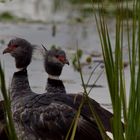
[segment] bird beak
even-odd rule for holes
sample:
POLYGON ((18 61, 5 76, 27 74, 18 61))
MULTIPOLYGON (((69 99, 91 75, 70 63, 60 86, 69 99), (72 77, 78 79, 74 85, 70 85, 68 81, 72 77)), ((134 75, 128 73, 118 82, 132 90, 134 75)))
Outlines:
POLYGON ((8 46, 5 50, 4 48, 3 54, 8 53, 10 53, 13 49, 9 47, 8 46))
POLYGON ((65 64, 69 65, 69 62, 66 58, 65 63, 65 64))

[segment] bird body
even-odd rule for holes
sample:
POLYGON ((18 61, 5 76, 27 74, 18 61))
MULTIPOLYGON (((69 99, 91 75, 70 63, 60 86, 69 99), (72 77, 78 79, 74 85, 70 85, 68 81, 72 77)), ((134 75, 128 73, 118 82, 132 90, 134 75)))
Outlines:
MULTIPOLYGON (((61 93, 66 94, 69 99, 73 102, 73 105, 76 110, 78 109, 84 97, 80 94, 67 93, 65 89, 65 87, 62 80, 59 79, 59 77, 61 74, 63 68, 65 64, 69 64, 64 51, 58 48, 53 48, 50 50, 46 50, 46 54, 44 56, 44 67, 47 73, 49 78, 47 79, 46 90, 47 91, 46 94, 48 94, 48 90, 51 93, 61 93), (53 77, 57 77, 58 78, 55 78, 53 77), (51 77, 49 76, 51 75, 51 77)), ((110 121, 113 116, 114 115, 107 110, 100 106, 101 105, 94 100, 95 99, 87 98, 91 101, 90 102, 94 108, 94 109, 99 117, 102 123, 105 128, 105 130, 111 132, 111 123, 110 121)), ((89 106, 88 102, 84 102, 83 109, 82 107, 81 114, 86 115, 88 119, 94 122, 95 122, 95 118, 93 116, 89 107, 89 106)))
MULTIPOLYGON (((46 93, 44 94, 48 94, 48 90, 49 92, 49 93, 53 94, 57 93, 66 94, 67 98, 72 102, 70 103, 74 105, 73 106, 77 111, 83 99, 84 98, 82 94, 71 93, 67 93, 64 85, 62 80, 57 80, 48 78, 47 80, 46 89, 46 93)), ((100 104, 93 99, 89 98, 87 98, 91 101, 90 102, 94 108, 94 109, 99 117, 104 126, 106 131, 112 132, 111 127, 111 121, 110 123, 112 116, 113 118, 113 114, 107 110, 103 108, 100 104)), ((89 109, 89 105, 87 101, 85 101, 81 111, 81 114, 83 114, 89 118, 91 120, 95 121, 95 120, 92 113, 91 112, 90 107, 89 109)), ((67 101, 66 99, 65 101, 67 101)))
MULTIPOLYGON (((21 72, 16 72, 13 77, 11 86, 12 88, 10 94, 11 92, 12 100, 12 108, 13 116, 17 133, 19 139, 21 139, 25 140, 30 138, 31 140, 38 139, 45 140, 49 139, 54 140, 61 140, 65 139, 65 138, 73 120, 74 119, 77 112, 77 111, 74 107, 72 100, 65 95, 57 93, 55 94, 37 94, 31 91, 29 87, 29 85, 27 81, 27 73, 24 71, 19 71, 21 72), (17 86, 19 87, 17 89, 16 87, 16 83, 19 83, 17 86), (21 78, 23 82, 22 84, 21 82, 20 84, 21 78), (24 90, 20 90, 22 87, 24 90)), ((80 116, 77 129, 76 138, 77 139, 81 138, 82 139, 89 138, 87 137, 92 138, 100 140, 102 140, 100 133, 98 129, 97 125, 94 124, 94 125, 84 118, 84 116, 80 116), (89 128, 89 131, 84 131, 89 128), (94 129, 95 133, 94 135, 93 131, 94 129)))
MULTIPOLYGON (((20 140, 64 140, 66 136, 77 113, 77 109, 75 108, 72 100, 67 95, 62 92, 54 92, 47 91, 47 93, 41 94, 34 93, 31 89, 29 84, 27 70, 27 66, 30 64, 33 50, 32 45, 23 39, 17 38, 10 41, 7 48, 5 49, 3 53, 10 53, 15 59, 16 67, 22 69, 19 71, 14 73, 13 76, 10 91, 11 103, 12 113, 17 135, 20 140), (26 53, 22 53, 22 57, 20 57, 21 51, 26 53), (23 62, 20 64, 18 63, 23 62)), ((79 117, 75 136, 75 140, 83 140, 87 139, 92 140, 102 140, 102 138, 98 128, 95 122, 91 122, 86 116, 81 114, 79 117)), ((61 61, 61 63, 66 62, 63 58, 59 58, 61 61)), ((70 135, 72 132, 70 130, 70 135)), ((70 136, 67 138, 70 139, 70 136)))

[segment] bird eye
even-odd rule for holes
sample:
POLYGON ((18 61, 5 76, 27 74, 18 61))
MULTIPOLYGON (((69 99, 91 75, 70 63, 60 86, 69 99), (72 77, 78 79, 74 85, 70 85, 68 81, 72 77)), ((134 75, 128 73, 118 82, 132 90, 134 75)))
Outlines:
POLYGON ((12 45, 16 48, 20 45, 12 45))
POLYGON ((16 48, 20 45, 8 45, 8 47, 12 48, 16 48))

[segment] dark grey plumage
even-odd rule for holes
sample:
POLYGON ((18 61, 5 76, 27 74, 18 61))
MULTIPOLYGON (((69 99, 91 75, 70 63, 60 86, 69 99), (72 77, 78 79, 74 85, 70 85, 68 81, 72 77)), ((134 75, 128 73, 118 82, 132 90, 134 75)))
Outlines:
POLYGON ((10 53, 15 59, 16 67, 18 68, 22 68, 26 67, 30 64, 33 50, 33 45, 31 43, 24 39, 20 38, 16 38, 9 41, 11 42, 8 43, 8 47, 3 51, 3 54, 8 53, 10 53))
POLYGON ((51 94, 55 94, 59 93, 62 94, 66 94, 66 92, 63 82, 61 80, 57 80, 49 78, 48 77, 47 82, 46 89, 48 95, 48 93, 51 94))
MULTIPOLYGON (((18 54, 19 53, 20 55, 20 49, 22 52, 23 50, 17 47, 13 47, 15 48, 4 50, 4 53, 9 52, 14 57, 16 62, 16 67, 18 61, 15 59, 19 58, 23 64, 19 67, 23 69, 22 70, 14 73, 12 80, 10 92, 11 98, 12 113, 17 134, 19 139, 26 140, 64 140, 66 135, 73 120, 75 116, 77 111, 74 107, 72 100, 65 95, 67 94, 37 94, 33 92, 32 91, 29 84, 28 80, 28 76, 26 68, 30 63, 31 59, 25 59, 27 58, 23 55, 32 55, 32 53, 28 53, 28 51, 24 51, 25 53, 24 52, 21 58, 18 54), (23 62, 25 60, 26 62, 23 62)), ((90 124, 90 120, 86 119, 86 116, 82 115, 81 115, 78 122, 78 125, 76 133, 75 140, 83 140, 87 139, 102 140, 100 133, 96 124, 95 124, 91 122, 90 124)), ((25 40, 20 44, 19 46, 20 48, 25 40)), ((16 43, 16 40, 15 42, 16 44, 19 40, 18 38, 16 43)), ((28 45, 28 47, 32 47, 32 45, 28 45)), ((33 56, 28 56, 28 58, 30 58, 33 56)), ((28 49, 31 50, 32 52, 32 49, 28 49)), ((12 45, 14 45, 13 42, 12 45)), ((26 47, 23 48, 26 49, 26 47)))
MULTIPOLYGON (((63 50, 59 49, 52 48, 52 49, 48 51, 46 49, 46 54, 44 59, 45 69, 48 75, 56 76, 56 72, 58 77, 59 75, 60 77, 64 64, 68 64, 65 62, 68 62, 65 52, 63 50), (60 62, 59 58, 63 58, 60 62), (63 61, 62 63, 62 60, 67 60, 67 61, 63 61)), ((68 94, 66 92, 65 88, 62 81, 58 79, 52 79, 48 78, 46 88, 46 90, 50 92, 50 93, 54 93, 67 94, 67 96, 73 101, 74 107, 75 109, 79 109, 78 108, 83 98, 83 96, 79 94, 68 94)), ((94 100, 90 98, 92 104, 101 120, 104 126, 106 131, 110 131, 111 133, 111 121, 110 123, 112 116, 113 118, 113 114, 108 111, 100 106, 101 105, 94 100)), ((95 121, 92 115, 87 102, 85 102, 81 113, 88 117, 90 120, 95 121)))
MULTIPOLYGON (((16 118, 20 118, 21 113, 24 109, 25 108, 24 104, 26 104, 26 100, 33 96, 35 96, 35 93, 32 92, 30 88, 28 80, 26 67, 30 64, 33 50, 33 46, 26 40, 21 38, 16 38, 9 41, 8 46, 3 52, 3 54, 8 53, 10 53, 15 59, 16 68, 22 69, 21 71, 17 72, 14 73, 11 84, 10 88, 11 106, 14 123, 18 138, 21 139, 24 137, 25 140, 30 138, 28 137, 31 136, 31 133, 28 133, 21 123, 23 121, 19 120, 18 119, 18 122, 16 118)), ((31 138, 34 139, 34 138, 33 134, 31 138)))
MULTIPOLYGON (((47 140, 47 139, 54 140, 64 140, 66 135, 73 120, 75 116, 77 111, 74 107, 72 100, 65 95, 61 94, 41 94, 43 95, 36 94, 29 90, 27 82, 27 75, 26 71, 21 70, 23 71, 17 72, 14 74, 11 87, 12 87, 11 92, 13 98, 12 99, 12 108, 13 116, 17 132, 19 138, 25 140, 29 139, 32 140, 36 139, 47 140), (15 86, 17 82, 21 84, 18 84, 18 88, 15 86), (27 90, 24 89, 26 88, 27 90)), ((75 138, 75 140, 83 140, 87 139, 102 140, 100 133, 96 124, 91 122, 89 121, 91 120, 86 119, 86 116, 81 115, 79 119, 78 126, 75 138)))
POLYGON ((68 64, 69 66, 69 63, 66 57, 66 55, 64 51, 60 49, 54 48, 50 49, 52 50, 48 50, 50 51, 45 50, 44 60, 44 64, 45 70, 49 76, 50 77, 52 78, 48 78, 47 82, 47 86, 46 87, 47 93, 55 94, 56 93, 66 94, 65 88, 63 84, 63 82, 58 79, 56 80, 51 80, 54 78, 59 78, 60 74, 61 76, 62 69, 65 64, 68 64))
POLYGON ((51 75, 56 76, 60 76, 61 72, 62 72, 62 68, 65 64, 69 64, 68 60, 66 59, 66 55, 64 51, 60 49, 52 48, 51 50, 47 51, 46 50, 44 65, 46 72, 51 75))

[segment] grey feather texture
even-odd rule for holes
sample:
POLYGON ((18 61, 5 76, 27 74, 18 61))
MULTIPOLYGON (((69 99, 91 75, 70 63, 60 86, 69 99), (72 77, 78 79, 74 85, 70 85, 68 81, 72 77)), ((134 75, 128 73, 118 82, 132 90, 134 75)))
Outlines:
MULTIPOLYGON (((57 80, 48 78, 47 80, 46 89, 48 91, 51 93, 67 94, 67 96, 72 100, 75 109, 79 109, 78 108, 83 98, 84 97, 80 94, 76 94, 72 93, 70 94, 66 93, 66 90, 62 81, 61 80, 57 80)), ((45 68, 48 75, 51 73, 54 77, 56 75, 52 73, 57 73, 54 71, 62 71, 64 65, 58 65, 58 62, 53 60, 52 58, 59 55, 61 56, 63 54, 64 59, 66 59, 66 55, 64 51, 60 49, 56 49, 52 48, 51 50, 46 51, 46 57, 44 58, 45 64, 45 68), (47 69, 48 65, 50 67, 47 69), (50 63, 51 63, 51 65, 47 64, 50 63), (50 58, 50 60, 47 59, 50 58)), ((100 106, 101 105, 94 100, 90 98, 89 99, 94 107, 95 110, 101 120, 102 123, 105 128, 105 130, 111 132, 111 119, 113 116, 113 114, 107 110, 100 106)), ((95 120, 92 115, 87 102, 85 102, 83 107, 82 110, 81 114, 84 114, 87 118, 93 122, 95 122, 95 120)), ((48 92, 45 93, 48 94, 48 92)), ((60 76, 59 74, 58 76, 60 76)))
MULTIPOLYGON (((73 101, 65 94, 60 94, 60 92, 56 92, 55 94, 46 93, 42 94, 37 94, 32 91, 29 84, 27 71, 26 68, 18 72, 15 72, 13 76, 11 85, 10 94, 11 98, 12 112, 17 134, 19 139, 24 140, 64 140, 67 133, 75 116, 77 111, 74 107, 73 101)), ((87 139, 102 140, 100 133, 96 124, 91 122, 87 119, 86 120, 86 116, 80 115, 80 116, 76 133, 75 140, 83 140, 87 139), (85 126, 86 128, 89 133, 85 132, 85 126)), ((29 53, 20 49, 17 50, 17 47, 14 47, 10 50, 8 50, 15 59, 16 63, 19 57, 22 63, 25 58, 24 54, 25 55, 31 55, 27 57, 30 58, 32 57, 32 52, 29 53), (21 58, 19 54, 23 54, 21 58), (23 53, 20 52, 25 52, 23 53)), ((22 68, 26 67, 30 64, 31 60, 32 59, 27 59, 25 60, 29 62, 23 63, 22 64, 22 68)), ((62 64, 64 59, 59 58, 62 62, 61 61, 62 64)), ((29 47, 31 46, 29 45, 28 45, 24 48, 29 47)))
MULTIPOLYGON (((71 100, 65 95, 57 93, 55 94, 36 94, 31 91, 27 90, 23 90, 26 88, 25 87, 23 84, 24 89, 21 89, 21 91, 19 91, 19 86, 16 91, 16 87, 14 82, 16 82, 21 81, 21 77, 23 82, 27 80, 27 77, 23 79, 24 78, 20 76, 22 75, 17 74, 20 72, 15 73, 13 78, 11 87, 15 86, 14 87, 14 91, 13 89, 11 93, 12 94, 14 98, 12 98, 12 108, 13 116, 18 136, 21 139, 27 139, 31 137, 31 139, 41 139, 62 140, 64 139, 75 116, 77 111, 74 107, 73 104, 72 100, 71 100)), ((77 139, 79 139, 79 137, 84 138, 88 136, 88 138, 93 138, 96 140, 102 140, 100 133, 95 123, 90 123, 90 121, 86 120, 84 116, 80 116, 76 135, 77 139), (89 133, 85 132, 85 135, 83 135, 85 130, 84 128, 89 129, 89 133)), ((26 87, 28 90, 29 88, 26 87)), ((26 85, 27 87, 27 82, 26 85)))
POLYGON ((46 55, 44 57, 44 65, 45 69, 48 74, 56 76, 60 76, 60 75, 62 71, 62 69, 65 64, 69 64, 68 60, 67 60, 65 52, 63 50, 55 48, 50 49, 52 50, 46 51, 46 55))
POLYGON ((30 64, 33 51, 33 47, 34 48, 31 43, 24 39, 20 38, 15 38, 11 40, 10 40, 8 44, 8 47, 2 52, 5 53, 10 53, 15 59, 16 67, 19 68, 25 68, 30 64))

